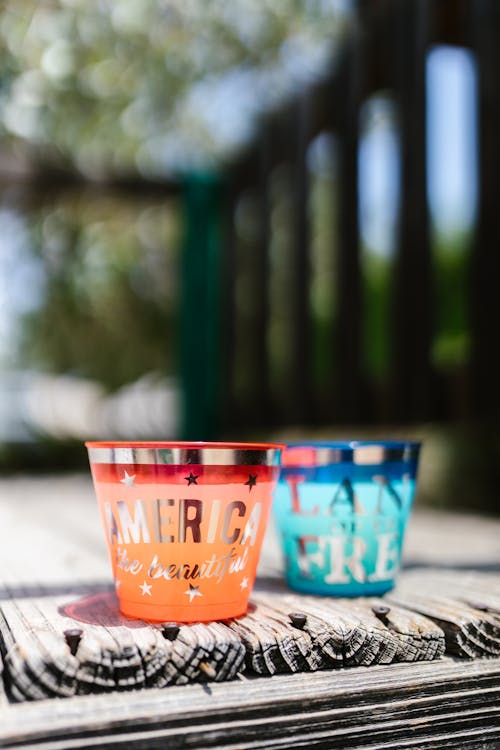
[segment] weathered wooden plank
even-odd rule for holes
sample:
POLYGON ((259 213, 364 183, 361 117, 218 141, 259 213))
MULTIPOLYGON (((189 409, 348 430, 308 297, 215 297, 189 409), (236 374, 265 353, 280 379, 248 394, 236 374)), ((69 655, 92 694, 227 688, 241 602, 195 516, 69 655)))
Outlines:
POLYGON ((0 599, 16 596, 34 596, 51 586, 62 594, 66 590, 95 586, 96 581, 111 581, 109 565, 102 525, 89 472, 89 476, 67 475, 63 477, 29 477, 2 479, 0 483, 0 523, 2 531, 2 543, 0 547, 0 599))
POLYGON ((411 606, 421 613, 434 620, 443 629, 446 639, 446 648, 449 653, 454 653, 459 656, 472 658, 482 656, 500 654, 500 623, 499 619, 466 606, 462 606, 455 600, 439 596, 431 597, 423 597, 417 594, 409 597, 402 595, 396 595, 390 599, 402 605, 411 606))
MULTIPOLYGON (((437 720, 444 724, 449 721, 448 728, 437 732, 432 726, 432 721, 428 720, 426 730, 408 728, 401 719, 395 721, 392 728, 380 728, 373 724, 371 733, 363 729, 357 732, 345 727, 338 730, 328 726, 305 736, 302 725, 308 717, 295 717, 295 723, 288 726, 285 736, 279 727, 273 727, 273 733, 265 725, 263 733, 255 726, 240 729, 234 741, 226 742, 225 732, 212 730, 209 724, 204 730, 196 726, 196 734, 191 731, 181 733, 177 730, 164 730, 152 738, 148 732, 114 734, 104 740, 98 737, 48 742, 41 745, 46 750, 65 750, 71 748, 87 748, 96 747, 110 749, 133 747, 140 750, 150 750, 158 748, 184 746, 185 737, 190 747, 223 747, 227 750, 245 750, 253 748, 310 748, 355 748, 359 750, 380 750, 384 748, 415 748, 419 750, 450 748, 454 750, 496 750, 498 733, 497 727, 484 727, 485 721, 495 720, 499 712, 494 709, 477 709, 473 712, 467 711, 467 719, 461 716, 437 720), (201 739, 208 736, 209 740, 201 739), (262 733, 266 739, 261 739, 262 733)), ((33 750, 41 746, 38 744, 23 745, 24 750, 33 750)))
POLYGON ((281 675, 271 679, 259 678, 232 683, 229 691, 224 684, 211 684, 209 689, 196 685, 177 688, 77 697, 69 701, 49 701, 12 706, 0 727, 0 743, 9 747, 29 747, 33 743, 44 750, 99 745, 103 748, 120 747, 147 748, 174 747, 289 747, 293 738, 294 746, 343 748, 426 747, 464 747, 472 740, 497 742, 500 738, 500 659, 466 662, 445 658, 433 663, 401 664, 353 670, 320 671, 301 675, 281 675))
POLYGON ((270 611, 274 612, 274 617, 279 617, 281 621, 285 621, 296 632, 301 633, 302 637, 309 638, 311 651, 315 654, 315 658, 318 662, 314 667, 339 667, 343 665, 343 656, 345 649, 345 630, 340 622, 332 618, 328 621, 316 615, 313 606, 304 607, 305 601, 301 600, 298 607, 294 595, 278 597, 261 595, 253 598, 258 604, 258 608, 266 607, 270 611), (294 620, 297 620, 297 614, 305 616, 304 626, 294 624, 294 620))
MULTIPOLYGON (((320 622, 330 635, 332 639, 326 641, 322 633, 323 654, 326 658, 330 657, 332 663, 337 666, 350 665, 366 666, 377 661, 377 657, 381 651, 378 661, 389 663, 393 660, 396 649, 388 632, 386 638, 381 631, 371 629, 369 623, 361 621, 359 617, 354 613, 337 602, 332 602, 325 599, 318 599, 286 595, 279 603, 289 612, 299 611, 315 618, 312 623, 317 629, 320 622)), ((308 622, 303 629, 308 629, 308 622)))
MULTIPOLYGON (((480 611, 484 611, 489 612, 495 615, 500 615, 500 577, 497 578, 495 584, 495 579, 479 579, 472 577, 468 577, 459 583, 455 580, 443 579, 443 583, 454 597, 464 602, 471 607, 480 611)), ((440 585, 440 580, 438 577, 435 584, 440 585)))
POLYGON ((496 575, 483 576, 476 574, 464 580, 462 575, 455 572, 437 571, 418 574, 414 573, 401 578, 395 591, 388 596, 389 600, 412 609, 425 615, 435 621, 445 632, 447 651, 456 655, 470 658, 500 654, 500 576, 496 575))
MULTIPOLYGON (((71 480, 20 482, 18 491, 0 497, 1 528, 9 530, 0 550, 0 576, 5 583, 0 606, 19 602, 18 597, 44 601, 44 612, 58 634, 58 670, 45 675, 41 692, 71 690, 76 682, 82 694, 87 687, 83 667, 78 677, 71 672, 72 662, 59 632, 71 626, 91 631, 94 626, 82 622, 90 609, 107 635, 114 680, 122 687, 99 695, 72 694, 67 700, 25 700, 24 692, 33 690, 32 680, 21 684, 20 703, 11 703, 1 709, 0 747, 62 748, 89 746, 132 748, 176 746, 205 747, 286 747, 292 738, 297 747, 383 748, 426 747, 478 747, 490 740, 491 748, 500 742, 500 661, 497 657, 468 661, 443 658, 427 663, 377 665, 385 653, 382 647, 376 650, 380 630, 390 641, 393 657, 398 659, 399 637, 385 632, 383 623, 372 623, 372 641, 357 643, 353 628, 333 629, 334 618, 308 612, 307 627, 291 636, 283 617, 299 605, 283 606, 280 597, 291 594, 283 585, 274 555, 265 549, 262 559, 268 576, 275 575, 274 581, 261 579, 254 593, 257 604, 266 593, 268 636, 277 619, 282 641, 297 660, 304 659, 303 672, 260 678, 249 675, 227 684, 221 666, 227 663, 223 656, 207 658, 204 643, 183 643, 183 627, 178 637, 178 662, 189 645, 195 662, 216 670, 215 679, 201 670, 209 685, 175 685, 165 669, 175 658, 158 628, 135 627, 128 642, 119 622, 113 622, 102 582, 109 579, 108 565, 90 482, 71 480), (316 671, 299 650, 309 637, 313 656, 326 664, 316 671), (342 669, 342 665, 363 655, 372 660, 369 669, 342 669), (19 533, 32 555, 17 557, 19 533), (130 676, 139 688, 143 684, 149 689, 127 689, 130 676), (20 506, 13 496, 23 501, 23 515, 13 511, 20 506), (121 641, 124 650, 118 651, 113 634, 121 641), (61 601, 60 621, 53 619, 61 601), (64 610, 64 602, 74 602, 71 610, 64 610), (156 689, 168 683, 169 690, 156 689)), ((498 535, 494 520, 474 526, 469 518, 460 526, 447 516, 414 515, 408 549, 419 561, 485 563, 491 568, 498 559, 498 535), (472 538, 458 556, 462 526, 472 538)), ((442 594, 467 607, 483 605, 480 615, 496 615, 500 588, 500 575, 429 569, 404 571, 398 579, 401 585, 442 594)), ((76 657, 104 682, 112 669, 97 671, 93 641, 83 637, 76 657)), ((410 647, 415 636, 411 616, 398 605, 392 605, 388 621, 408 637, 410 647), (399 622, 398 617, 409 617, 411 623, 399 622)), ((51 631, 40 636, 38 648, 54 648, 51 631)), ((6 649, 10 631, 2 624, 6 649)), ((337 600, 338 618, 346 616, 337 600)))
POLYGON ((480 575, 463 584, 460 575, 436 571, 434 575, 413 573, 401 576, 398 588, 385 600, 371 598, 354 600, 299 596, 271 584, 267 591, 261 586, 254 596, 254 604, 246 616, 229 622, 182 626, 174 640, 163 637, 161 627, 126 619, 119 614, 117 600, 111 591, 83 597, 53 596, 15 599, 3 602, 0 626, 9 690, 13 700, 34 700, 49 697, 186 684, 202 680, 221 681, 234 678, 245 666, 262 675, 347 666, 366 666, 403 661, 433 660, 443 655, 446 646, 448 652, 469 658, 500 655, 500 576, 488 576, 482 587, 488 587, 489 605, 472 601, 473 597, 482 592, 480 575), (78 628, 81 636, 73 653, 65 637, 66 631, 78 628), (304 621, 298 625, 291 613, 302 613, 304 621))
POLYGON ((225 623, 197 624, 181 627, 178 636, 171 641, 162 637, 160 628, 121 617, 113 594, 101 594, 75 604, 66 597, 49 597, 3 602, 0 629, 3 635, 5 660, 10 694, 14 700, 30 700, 155 686, 180 685, 207 679, 220 681, 234 678, 242 670, 245 657, 248 667, 259 674, 308 671, 335 666, 364 666, 395 661, 412 661, 438 658, 444 651, 444 635, 429 620, 399 608, 391 609, 391 620, 380 621, 371 610, 379 600, 348 601, 296 596, 292 594, 260 596, 256 599, 257 605, 245 617, 225 623), (297 628, 290 619, 290 612, 303 611, 307 618, 304 628, 297 628), (74 654, 65 638, 65 632, 75 630, 80 636, 74 654))
POLYGON ((100 597, 92 597, 87 605, 76 606, 66 597, 48 597, 33 599, 19 599, 3 603, 0 627, 9 694, 16 700, 31 700, 119 690, 123 691, 148 687, 232 679, 243 668, 245 652, 242 643, 226 625, 220 623, 184 625, 174 640, 163 637, 161 626, 128 620, 119 614, 117 602, 111 593, 100 597), (66 635, 72 629, 78 634, 76 647, 73 654, 66 635), (80 614, 77 620, 68 615, 73 609, 80 614))
POLYGON ((274 674, 278 672, 297 672, 309 669, 314 671, 322 665, 322 659, 313 645, 312 639, 307 632, 299 631, 292 627, 287 614, 275 609, 264 602, 260 602, 254 611, 244 617, 230 622, 230 626, 243 642, 247 653, 247 663, 249 667, 259 674, 274 674))
POLYGON ((351 601, 299 596, 292 594, 266 594, 261 591, 252 598, 257 608, 243 618, 230 622, 229 626, 240 637, 246 648, 248 667, 259 674, 275 674, 279 672, 298 672, 330 667, 351 666, 367 666, 371 664, 388 664, 394 661, 414 661, 439 658, 444 652, 445 644, 443 631, 430 620, 409 610, 393 607, 388 618, 383 621, 373 613, 373 609, 383 604, 377 599, 351 601), (298 612, 305 616, 305 623, 302 627, 294 625, 290 614, 298 612))
POLYGON ((381 618, 374 613, 377 608, 384 607, 385 602, 377 599, 367 599, 349 600, 307 597, 289 594, 278 597, 254 597, 254 602, 267 602, 286 617, 286 613, 301 612, 308 616, 303 630, 310 634, 313 646, 323 657, 323 665, 343 666, 358 665, 367 666, 373 663, 390 663, 394 661, 413 661, 438 658, 444 653, 444 634, 432 621, 407 609, 392 607, 389 614, 381 618))
POLYGON ((490 602, 492 610, 497 610, 500 603, 500 572, 480 572, 472 570, 458 571, 452 568, 430 567, 432 568, 405 571, 398 581, 398 588, 414 586, 418 586, 421 591, 434 593, 438 592, 445 596, 451 596, 458 599, 469 600, 470 604, 477 603, 482 610, 486 600, 490 602))
MULTIPOLYGON (((4 679, 4 673, 3 660, 0 654, 0 715, 8 704, 8 700, 5 692, 4 679)), ((1 618, 1 612, 0 615, 1 618)))

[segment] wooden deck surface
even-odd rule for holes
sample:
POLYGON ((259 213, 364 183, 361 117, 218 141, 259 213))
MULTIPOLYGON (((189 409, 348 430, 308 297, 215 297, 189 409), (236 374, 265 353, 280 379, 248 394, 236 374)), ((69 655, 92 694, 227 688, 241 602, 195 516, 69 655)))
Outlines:
POLYGON ((406 568, 395 591, 383 603, 390 607, 388 623, 372 612, 377 600, 351 602, 293 596, 284 586, 279 573, 280 561, 272 527, 264 547, 257 586, 252 597, 257 608, 248 618, 223 626, 184 626, 174 641, 165 638, 159 628, 131 626, 120 618, 111 592, 107 554, 90 480, 80 476, 57 478, 16 478, 0 481, 0 626, 8 696, 0 689, 0 747, 282 747, 396 748, 403 747, 500 747, 500 519, 421 511, 414 512, 406 543, 406 568), (75 655, 70 653, 63 631, 78 626, 82 638, 75 655), (298 628, 290 622, 289 613, 298 610, 308 615, 305 627, 298 628))

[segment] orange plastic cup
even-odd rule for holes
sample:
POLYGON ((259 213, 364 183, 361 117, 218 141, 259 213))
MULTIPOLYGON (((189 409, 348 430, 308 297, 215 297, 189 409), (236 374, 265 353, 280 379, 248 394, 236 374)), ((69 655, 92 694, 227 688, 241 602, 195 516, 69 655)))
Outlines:
POLYGON ((124 615, 145 620, 186 622, 207 621, 235 617, 245 613, 254 581, 263 538, 270 512, 273 490, 278 476, 281 444, 154 442, 87 442, 87 446, 95 490, 104 524, 120 608, 124 615))

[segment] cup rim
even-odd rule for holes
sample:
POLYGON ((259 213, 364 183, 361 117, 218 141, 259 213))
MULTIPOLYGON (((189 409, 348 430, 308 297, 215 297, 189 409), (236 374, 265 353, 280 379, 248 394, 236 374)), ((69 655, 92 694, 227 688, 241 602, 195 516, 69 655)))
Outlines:
POLYGON ((280 457, 284 444, 271 443, 204 442, 172 441, 90 441, 85 443, 91 464, 99 464, 183 466, 187 465, 214 466, 246 465, 273 466, 279 465, 280 457))
POLYGON ((379 439, 375 438, 371 439, 360 439, 336 440, 332 441, 326 440, 309 440, 287 441, 285 445, 285 449, 294 447, 315 448, 326 448, 342 450, 348 450, 360 447, 380 447, 394 449, 402 449, 406 447, 416 448, 421 447, 422 441, 414 439, 379 439))
POLYGON ((174 449, 187 450, 201 450, 205 449, 228 450, 252 450, 285 449, 286 443, 268 442, 244 442, 222 441, 185 441, 167 440, 163 441, 139 440, 126 441, 126 440, 115 441, 111 440, 105 441, 98 441, 92 440, 85 442, 85 447, 93 449, 105 448, 110 449, 121 449, 125 448, 136 449, 150 449, 154 450, 163 449, 170 450, 174 449))
POLYGON ((303 466, 316 467, 350 463, 360 465, 379 466, 384 464, 402 461, 407 464, 418 460, 422 441, 412 440, 384 440, 368 439, 366 440, 325 441, 296 441, 288 443, 283 451, 281 464, 283 469, 303 466), (306 450, 309 455, 296 455, 306 450))

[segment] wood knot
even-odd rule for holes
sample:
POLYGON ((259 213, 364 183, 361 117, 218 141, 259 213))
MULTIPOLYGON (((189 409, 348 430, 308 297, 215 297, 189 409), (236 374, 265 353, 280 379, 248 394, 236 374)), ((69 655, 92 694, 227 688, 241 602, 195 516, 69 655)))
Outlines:
POLYGON ((206 677, 212 680, 216 679, 217 673, 213 666, 208 663, 209 662, 204 661, 200 661, 199 665, 199 670, 206 675, 206 677))
POLYGON ((71 655, 75 656, 77 652, 83 633, 81 629, 76 628, 70 629, 64 631, 65 640, 70 650, 71 655))
POLYGON ((371 608, 373 613, 382 623, 386 624, 388 620, 388 616, 390 612, 390 607, 383 605, 375 605, 371 608))
POLYGON ((304 613, 297 612, 289 613, 289 619, 293 627, 300 629, 303 629, 307 621, 307 615, 304 613))
POLYGON ((165 623, 162 628, 162 634, 165 639, 170 641, 174 641, 177 637, 180 631, 180 626, 176 623, 171 622, 169 623, 165 623))

